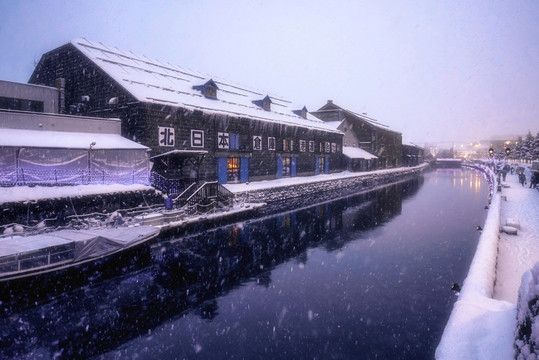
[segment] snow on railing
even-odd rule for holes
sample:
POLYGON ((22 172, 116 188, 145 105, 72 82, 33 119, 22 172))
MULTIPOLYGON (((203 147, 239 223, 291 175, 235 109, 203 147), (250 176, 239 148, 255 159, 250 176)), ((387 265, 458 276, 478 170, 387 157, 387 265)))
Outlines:
POLYGON ((138 184, 149 185, 149 177, 147 171, 133 171, 114 172, 99 170, 76 170, 54 169, 35 169, 19 168, 14 171, 6 172, 0 171, 0 186, 24 186, 41 185, 50 186, 73 185, 103 184, 105 185, 118 184, 125 185, 138 184))

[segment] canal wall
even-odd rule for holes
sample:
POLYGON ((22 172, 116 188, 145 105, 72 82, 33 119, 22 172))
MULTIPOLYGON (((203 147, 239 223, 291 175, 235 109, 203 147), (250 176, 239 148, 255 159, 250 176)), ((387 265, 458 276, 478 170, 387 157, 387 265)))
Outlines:
POLYGON ((247 184, 245 190, 235 191, 235 197, 236 201, 248 203, 258 203, 262 202, 267 204, 258 211, 266 215, 272 213, 296 209, 320 203, 374 189, 376 187, 409 179, 420 175, 430 167, 426 163, 413 167, 389 169, 363 173, 355 173, 337 174, 332 178, 319 181, 316 177, 305 178, 303 182, 295 184, 274 184, 264 188, 249 189, 247 184))
MULTIPOLYGON (((173 226, 168 226, 163 231, 180 232, 211 228, 235 221, 240 221, 279 212, 296 209, 370 190, 376 187, 416 177, 430 167, 427 163, 414 167, 388 169, 362 173, 352 173, 330 174, 329 179, 322 176, 296 177, 297 184, 280 185, 273 181, 251 183, 246 185, 246 190, 234 192, 235 201, 241 207, 250 206, 247 211, 239 212, 229 210, 227 211, 189 216, 173 226), (257 187, 262 183, 267 184, 266 188, 257 187), (257 206, 250 205, 257 202, 257 206)), ((161 193, 150 188, 144 191, 120 192, 79 196, 75 193, 71 196, 46 198, 32 201, 2 203, 2 211, 0 215, 0 235, 13 231, 39 231, 39 226, 52 227, 61 225, 57 220, 61 216, 68 221, 82 215, 101 214, 111 214, 120 209, 133 209, 142 206, 141 211, 155 206, 157 211, 163 207, 164 199, 161 193)), ((46 193, 48 188, 42 189, 46 193)))
MULTIPOLYGON (((483 358, 475 356, 479 351, 487 351, 496 347, 496 343, 501 341, 487 332, 481 335, 484 340, 482 345, 488 344, 487 349, 481 349, 481 345, 468 341, 477 338, 477 327, 473 324, 488 321, 503 324, 507 323, 506 317, 514 317, 514 306, 507 302, 493 299, 498 253, 498 244, 501 221, 501 193, 495 191, 496 187, 495 175, 491 169, 485 166, 475 165, 466 165, 484 172, 490 187, 489 200, 489 208, 475 254, 464 282, 458 299, 455 303, 439 344, 436 350, 436 360, 448 360, 470 358, 483 358)), ((502 354, 500 358, 511 358, 510 354, 502 354)), ((512 328, 507 331, 513 333, 512 328)), ((485 332, 489 326, 485 326, 485 332)))

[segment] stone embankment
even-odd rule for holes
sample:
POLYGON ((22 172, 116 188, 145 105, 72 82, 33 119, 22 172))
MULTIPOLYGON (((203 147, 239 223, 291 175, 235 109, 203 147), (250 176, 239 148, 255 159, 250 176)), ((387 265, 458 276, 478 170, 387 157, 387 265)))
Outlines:
MULTIPOLYGON (((231 209, 210 214, 198 214, 188 215, 186 219, 168 228, 201 227, 206 228, 289 210, 293 210, 370 190, 380 186, 409 179, 420 175, 429 165, 424 164, 415 167, 390 169, 359 173, 339 173, 317 176, 291 178, 244 184, 232 184, 235 202, 246 206, 255 203, 264 203, 264 206, 250 206, 250 211, 237 212, 231 209)), ((2 203, 0 234, 9 228, 19 224, 32 229, 45 221, 46 226, 59 226, 57 219, 61 216, 67 220, 95 214, 112 214, 116 211, 139 207, 146 209, 156 206, 156 212, 163 208, 164 200, 163 195, 150 188, 149 190, 120 193, 107 193, 84 196, 51 197, 33 201, 2 203)), ((48 188, 43 188, 46 193, 48 188)))
POLYGON ((264 187, 249 184, 242 187, 236 187, 232 189, 237 200, 250 203, 263 202, 268 204, 258 212, 265 215, 281 211, 296 209, 374 189, 376 187, 409 179, 421 175, 423 171, 429 168, 429 164, 423 164, 419 166, 391 169, 360 173, 332 174, 321 180, 317 177, 307 177, 303 179, 296 178, 296 183, 286 182, 280 184, 276 181, 267 181, 268 185, 264 187))

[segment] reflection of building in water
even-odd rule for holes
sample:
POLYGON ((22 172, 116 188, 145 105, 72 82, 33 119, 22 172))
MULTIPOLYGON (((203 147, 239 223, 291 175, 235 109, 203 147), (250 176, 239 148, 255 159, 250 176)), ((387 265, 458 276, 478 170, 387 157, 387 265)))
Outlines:
MULTIPOLYGON (((277 266, 293 259, 300 263, 307 263, 309 248, 322 247, 330 251, 340 248, 348 242, 359 238, 357 233, 371 229, 400 213, 403 199, 415 194, 421 185, 421 178, 389 186, 379 190, 258 221, 237 224, 212 230, 202 229, 195 235, 172 238, 156 246, 154 256, 160 258, 159 263, 124 277, 118 277, 69 294, 38 305, 20 314, 25 324, 25 335, 38 343, 35 347, 52 354, 61 352, 65 358, 88 358, 108 352, 140 336, 142 331, 152 331, 164 323, 190 311, 204 319, 212 319, 219 315, 219 304, 216 298, 227 293, 243 283, 250 282, 267 287, 271 282, 271 271, 277 266), (50 323, 62 323, 62 327, 50 327, 50 323)), ((7 339, 19 339, 20 327, 12 326, 12 319, 0 317, 0 325, 5 331, 0 342, 14 352, 21 351, 15 341, 1 342, 7 339)), ((9 306, 5 301, 1 306, 9 306)))

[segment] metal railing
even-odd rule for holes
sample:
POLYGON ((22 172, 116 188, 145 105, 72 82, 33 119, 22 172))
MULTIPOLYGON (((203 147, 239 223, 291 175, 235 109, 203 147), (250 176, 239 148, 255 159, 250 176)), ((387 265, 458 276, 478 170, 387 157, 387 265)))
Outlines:
POLYGON ((231 192, 216 181, 209 182, 204 182, 197 186, 195 191, 189 195, 187 194, 182 198, 178 197, 176 203, 181 207, 186 207, 197 212, 207 212, 218 207, 226 206, 230 206, 231 200, 235 197, 231 192))
POLYGON ((48 186, 75 185, 102 184, 108 185, 113 184, 122 184, 126 185, 137 184, 149 185, 148 171, 142 171, 111 172, 102 170, 76 170, 54 169, 36 169, 18 168, 12 171, 0 171, 0 186, 8 187, 13 186, 41 185, 48 186))

